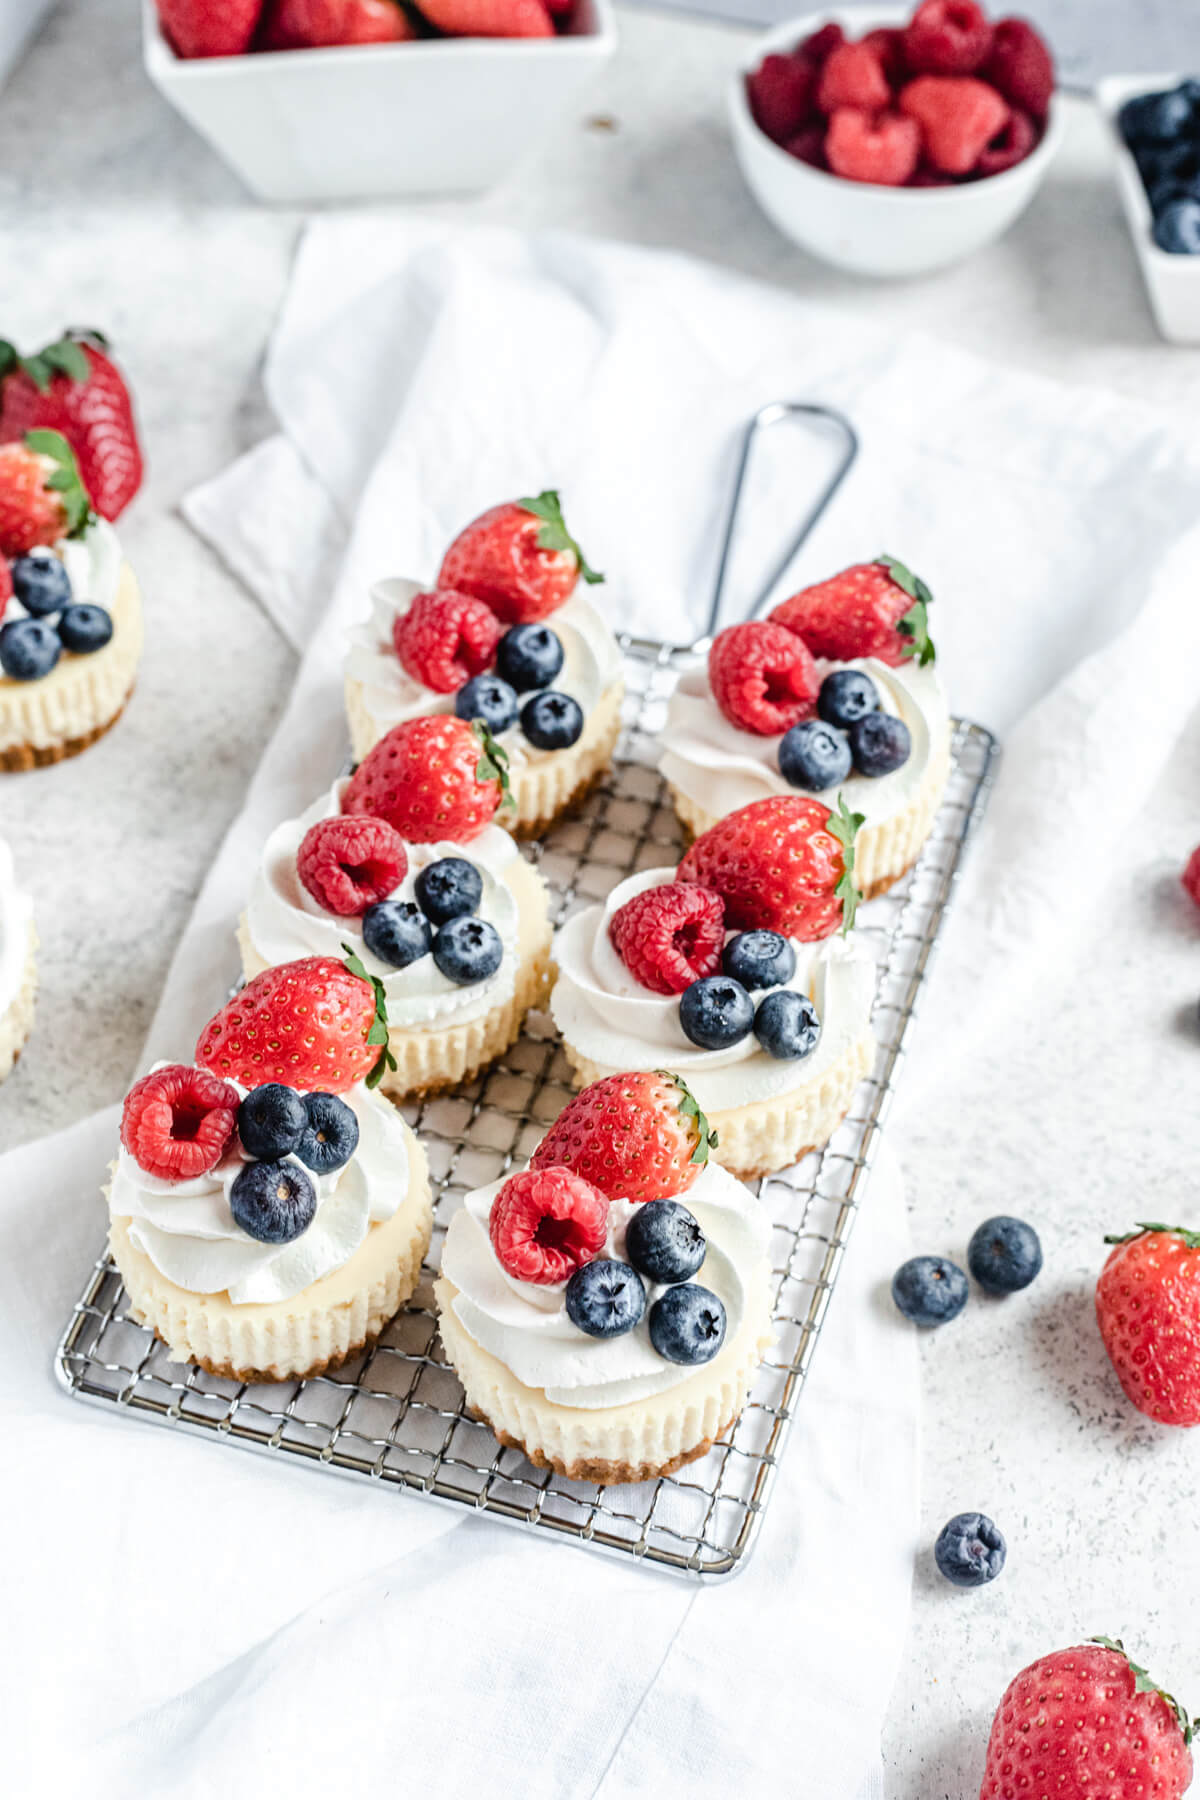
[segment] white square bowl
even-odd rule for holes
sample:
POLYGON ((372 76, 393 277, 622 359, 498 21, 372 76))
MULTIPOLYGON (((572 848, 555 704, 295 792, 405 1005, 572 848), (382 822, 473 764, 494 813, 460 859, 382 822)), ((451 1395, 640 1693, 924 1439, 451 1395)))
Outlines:
POLYGON ((1137 95, 1163 91, 1177 85, 1183 76, 1171 75, 1112 76, 1097 83, 1098 102, 1110 125, 1115 148, 1119 189, 1152 311, 1161 336, 1178 344, 1200 344, 1200 256, 1167 253, 1159 248, 1152 237, 1153 218, 1140 171, 1118 128, 1117 115, 1125 101, 1137 95))
POLYGON ((253 54, 237 57, 187 60, 176 57, 159 29, 153 0, 143 0, 144 59, 148 75, 169 101, 264 201, 296 204, 476 191, 492 186, 565 115, 616 48, 611 0, 579 0, 569 32, 551 39, 433 38, 404 43, 253 54))

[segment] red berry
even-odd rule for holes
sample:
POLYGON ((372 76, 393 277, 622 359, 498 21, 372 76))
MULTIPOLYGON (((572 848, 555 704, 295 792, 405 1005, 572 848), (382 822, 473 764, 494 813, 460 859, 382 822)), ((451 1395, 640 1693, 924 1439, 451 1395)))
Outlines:
POLYGON ((715 637, 708 656, 708 675, 714 698, 723 715, 738 728, 764 736, 781 734, 814 711, 820 682, 810 653, 792 634, 769 622, 757 621, 727 627, 715 637))
POLYGON ((998 174, 1024 160, 1037 143, 1038 129, 1028 114, 1013 108, 1006 124, 981 153, 974 172, 982 177, 998 174))
POLYGON ((976 0, 922 0, 904 32, 905 59, 912 74, 926 73, 952 75, 967 75, 977 70, 987 55, 992 41, 992 27, 976 0))
POLYGON ((240 1098, 236 1089, 206 1070, 175 1064, 154 1071, 135 1083, 124 1101, 120 1131, 121 1143, 144 1172, 167 1181, 183 1181, 203 1175, 218 1166, 234 1137, 240 1098))
POLYGON ((130 393, 102 335, 91 331, 68 333, 32 357, 21 357, 13 346, 0 342, 0 442, 16 441, 35 428, 60 431, 75 452, 82 484, 98 514, 114 521, 137 492, 143 478, 143 464, 130 393))
POLYGON ((818 106, 826 116, 843 107, 854 107, 873 113, 889 105, 891 96, 888 82, 881 63, 872 48, 864 43, 846 43, 834 49, 822 67, 818 92, 818 106))
POLYGON ((58 541, 69 528, 68 514, 60 494, 46 485, 56 471, 51 459, 32 450, 23 443, 0 444, 0 555, 11 558, 23 555, 35 547, 50 545, 58 541))
POLYGON ((467 526, 446 550, 437 585, 472 595, 485 602, 505 625, 541 620, 568 601, 581 575, 588 584, 604 580, 587 563, 576 541, 568 533, 556 490, 547 490, 538 496, 493 507, 467 526))
POLYGON ((803 128, 782 146, 788 154, 813 167, 824 170, 828 167, 824 148, 825 130, 823 124, 814 124, 803 128))
POLYGON ((157 0, 159 17, 164 34, 178 55, 185 58, 240 55, 249 49, 263 6, 263 0, 157 0))
POLYGON ((542 38, 554 35, 553 24, 542 0, 422 0, 421 14, 441 31, 463 37, 542 38))
POLYGON ((877 185, 900 186, 909 181, 917 167, 920 149, 920 131, 914 121, 891 111, 872 116, 854 108, 843 107, 833 114, 825 141, 825 151, 831 171, 844 178, 877 185))
POLYGON ((318 904, 336 916, 359 916, 374 904, 388 897, 401 884, 407 868, 407 855, 401 836, 387 821, 370 815, 344 816, 321 819, 308 830, 297 851, 297 870, 301 883, 318 904))
POLYGON ((985 148, 1004 129, 1010 113, 1006 102, 985 82, 969 77, 923 75, 906 85, 899 98, 900 111, 920 124, 925 155, 934 168, 951 175, 964 175, 974 168, 985 148))
POLYGON ((626 967, 644 987, 661 994, 679 994, 695 980, 715 974, 719 971, 724 943, 724 908, 720 896, 708 889, 679 881, 655 886, 631 898, 614 914, 609 927, 610 939, 626 967))
POLYGON ((1192 1780, 1192 1760, 1178 1706, 1149 1680, 1144 1669, 1130 1663, 1119 1642, 1104 1639, 1042 1657, 1021 1672, 1006 1689, 991 1727, 980 1800, 1102 1800, 1181 1800, 1192 1780))
POLYGON ((907 185, 913 188, 947 187, 957 185, 954 178, 928 166, 922 164, 910 179, 907 185))
POLYGON ((1165 1424, 1188 1426, 1200 1425, 1200 1235, 1178 1228, 1142 1228, 1112 1249, 1098 1280, 1095 1299, 1097 1319, 1106 1350, 1127 1396, 1140 1411, 1165 1424))
POLYGON ((996 23, 989 55, 979 73, 1011 104, 1030 114, 1039 123, 1045 119, 1055 87, 1055 71, 1052 55, 1043 37, 1029 22, 1020 18, 1005 18, 996 23))
POLYGON ((904 30, 897 27, 881 27, 866 33, 861 42, 874 51, 880 62, 890 87, 898 89, 909 72, 905 61, 904 30))
POLYGON ((600 1190, 565 1166, 538 1166, 512 1176, 497 1193, 490 1212, 489 1234, 494 1251, 503 1268, 516 1279, 546 1285, 564 1282, 578 1268, 598 1256, 605 1246, 609 1200, 600 1190))
POLYGON ((844 30, 839 24, 831 22, 820 28, 796 46, 794 53, 817 67, 821 67, 832 51, 845 42, 844 30))
POLYGON ((368 813, 384 819, 409 843, 455 842, 463 845, 478 835, 493 818, 504 796, 507 780, 503 756, 479 726, 447 713, 405 721, 391 729, 371 750, 351 778, 342 796, 343 814, 368 813))
POLYGON ((624 1198, 636 1202, 676 1196, 686 1191, 696 1179, 717 1139, 682 1078, 658 1070, 613 1074, 589 1085, 569 1101, 535 1151, 529 1167, 566 1166, 612 1199, 624 1198))
POLYGON ((1183 871, 1181 878, 1183 886, 1195 903, 1200 907, 1200 845, 1192 851, 1183 871))
POLYGON ((909 621, 910 629, 902 632, 900 622, 915 608, 911 595, 894 579, 884 562, 874 562, 849 568, 784 600, 771 611, 770 619, 803 639, 814 657, 842 661, 871 656, 895 667, 912 655, 924 655, 922 627, 916 620, 909 621))
POLYGON ((817 83, 817 72, 813 66, 796 56, 770 53, 747 78, 747 94, 752 115, 762 131, 776 143, 781 144, 794 135, 810 116, 817 83))
POLYGON ((843 844, 830 827, 833 815, 820 801, 798 796, 776 796, 750 804, 725 818, 698 837, 678 865, 678 879, 714 888, 725 901, 725 924, 732 930, 764 928, 807 942, 827 937, 843 923, 843 897, 847 887, 843 844))
POLYGON ((302 1091, 343 1092, 362 1080, 383 1074, 383 1050, 378 1027, 385 1023, 372 982, 331 957, 311 957, 268 968, 249 982, 205 1025, 196 1045, 196 1061, 208 1069, 249 1089, 274 1080, 302 1091))
POLYGON ((398 0, 274 0, 268 9, 260 47, 266 49, 315 48, 402 41, 414 38, 417 34, 398 0))
POLYGON ((401 663, 410 677, 439 693, 455 693, 472 677, 491 667, 502 632, 500 622, 483 600, 451 589, 416 595, 407 611, 396 618, 393 630, 394 647, 401 663))

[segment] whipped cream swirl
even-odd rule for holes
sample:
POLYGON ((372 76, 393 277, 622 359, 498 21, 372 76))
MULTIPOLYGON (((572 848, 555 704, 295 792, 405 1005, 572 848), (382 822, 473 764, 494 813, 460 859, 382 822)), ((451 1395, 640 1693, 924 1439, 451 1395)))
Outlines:
POLYGON ((797 969, 787 986, 810 996, 822 1025, 817 1046, 808 1057, 794 1060, 775 1059, 762 1050, 753 1034, 722 1050, 703 1050, 686 1037, 679 1022, 679 995, 661 996, 642 986, 622 962, 611 941, 609 928, 615 911, 641 892, 679 879, 676 868, 645 870, 617 884, 605 903, 574 915, 555 935, 554 954, 559 973, 549 1004, 557 1029, 580 1053, 606 1071, 668 1067, 685 1079, 704 1111, 722 1110, 773 1098, 819 1078, 867 1031, 875 988, 875 966, 854 941, 836 937, 812 945, 792 940, 797 969))
POLYGON ((130 1242, 145 1254, 164 1277, 186 1291, 202 1294, 227 1292, 232 1304, 272 1303, 288 1299, 345 1264, 362 1244, 371 1225, 389 1220, 408 1193, 410 1173, 407 1140, 401 1117, 387 1101, 360 1083, 339 1096, 356 1113, 360 1137, 350 1162, 327 1176, 305 1169, 318 1194, 314 1220, 300 1237, 285 1245, 260 1243, 234 1222, 229 1199, 231 1186, 248 1159, 235 1137, 233 1148, 213 1172, 173 1183, 145 1172, 122 1145, 107 1195, 111 1217, 127 1219, 130 1242))
POLYGON ((482 875, 483 891, 476 915, 495 927, 503 943, 503 958, 496 972, 484 981, 463 986, 449 980, 428 954, 400 970, 372 955, 363 940, 361 916, 344 917, 327 911, 304 886, 297 871, 297 852, 308 829, 323 818, 339 816, 345 781, 340 781, 298 819, 285 821, 269 836, 253 881, 245 919, 252 945, 264 962, 273 965, 312 955, 342 957, 343 941, 359 955, 369 973, 383 980, 391 1029, 410 1030, 468 1023, 511 998, 516 976, 519 921, 517 901, 504 877, 520 854, 512 835, 491 824, 467 843, 405 844, 408 865, 404 879, 388 898, 415 903, 415 881, 422 868, 445 857, 460 856, 472 862, 482 875))
MULTIPOLYGON (((723 818, 746 805, 774 795, 794 795, 799 791, 787 783, 778 768, 779 736, 761 736, 741 729, 724 717, 712 695, 705 667, 683 675, 670 702, 659 769, 665 779, 713 818, 723 818)), ((879 691, 882 709, 903 719, 912 739, 910 758, 898 769, 875 779, 855 773, 817 797, 832 808, 841 793, 851 809, 862 813, 869 827, 905 809, 912 802, 933 759, 945 752, 949 737, 948 700, 934 664, 921 668, 911 659, 895 669, 872 657, 845 662, 816 662, 821 680, 834 669, 857 669, 870 676, 879 691)))
POLYGON ((17 888, 14 862, 10 846, 0 837, 0 1013, 6 1011, 16 998, 23 981, 31 947, 30 932, 33 915, 32 899, 17 888))
MULTIPOLYGON (((363 685, 366 708, 384 732, 406 719, 453 710, 455 695, 437 693, 409 676, 396 654, 393 639, 394 622, 408 610, 417 594, 427 590, 415 582, 396 578, 378 582, 371 591, 372 616, 352 631, 345 669, 347 676, 363 685)), ((563 606, 543 621, 562 640, 564 665, 552 687, 576 699, 586 719, 622 671, 619 648, 610 629, 591 603, 578 590, 563 606)), ((497 742, 507 751, 513 771, 558 753, 536 749, 515 725, 498 735, 497 742)))
MULTIPOLYGON (((487 1230, 492 1204, 505 1181, 501 1180, 468 1194, 449 1226, 442 1257, 442 1272, 458 1291, 451 1306, 473 1340, 504 1364, 523 1385, 543 1391, 550 1402, 573 1408, 596 1409, 645 1400, 688 1379, 696 1369, 662 1359, 650 1342, 647 1319, 651 1304, 665 1290, 648 1282, 646 1314, 635 1329, 611 1340, 591 1338, 572 1323, 565 1310, 565 1282, 549 1285, 531 1284, 510 1276, 496 1256, 487 1230)), ((707 1238, 706 1258, 693 1280, 714 1292, 726 1307, 728 1344, 752 1309, 766 1312, 768 1224, 762 1209, 747 1189, 726 1171, 710 1161, 679 1200, 694 1214, 707 1238)), ((600 1255, 625 1260, 625 1229, 638 1204, 618 1198, 609 1207, 606 1245, 600 1255)))

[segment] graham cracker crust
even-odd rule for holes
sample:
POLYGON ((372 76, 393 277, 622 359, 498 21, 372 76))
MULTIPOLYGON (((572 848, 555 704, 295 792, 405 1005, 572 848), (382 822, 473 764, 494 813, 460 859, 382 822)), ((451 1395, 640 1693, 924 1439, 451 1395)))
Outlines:
POLYGON ((510 834, 519 841, 527 841, 538 838, 553 825, 576 815, 593 792, 611 772, 611 762, 595 771, 576 787, 560 807, 532 821, 519 822, 510 828, 510 834))
POLYGON ((105 723, 84 734, 47 747, 28 745, 15 746, 0 752, 0 772, 26 772, 36 768, 49 766, 80 754, 109 732, 118 723, 134 692, 132 686, 116 713, 105 723))
POLYGON ((634 1464, 595 1459, 580 1459, 569 1465, 556 1458, 548 1457, 539 1449, 531 1450, 522 1442, 503 1431, 499 1431, 481 1410, 472 1405, 467 1408, 471 1417, 490 1428, 503 1446, 520 1451, 535 1468, 549 1468, 569 1480, 607 1485, 642 1482, 669 1476, 680 1468, 706 1455, 718 1438, 727 1435, 735 1422, 732 1418, 723 1423, 716 1434, 661 1465, 634 1464))
MULTIPOLYGON (((334 1372, 374 1348, 387 1326, 378 1332, 370 1334, 360 1343, 313 1365, 304 1371, 281 1374, 267 1370, 239 1369, 227 1363, 219 1364, 205 1357, 192 1354, 186 1360, 199 1366, 212 1375, 239 1383, 267 1385, 306 1380, 334 1372)), ((131 1307, 129 1314, 147 1329, 155 1329, 137 1310, 131 1307)))

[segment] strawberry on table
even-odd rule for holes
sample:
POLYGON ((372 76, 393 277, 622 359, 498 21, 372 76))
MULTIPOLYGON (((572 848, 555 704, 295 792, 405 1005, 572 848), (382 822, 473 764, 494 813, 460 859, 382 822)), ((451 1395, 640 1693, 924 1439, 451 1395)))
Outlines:
POLYGON ((611 917, 608 934, 623 963, 644 987, 659 994, 680 994, 695 980, 716 974, 720 968, 725 937, 723 901, 712 889, 677 881, 654 886, 630 899, 611 917))
POLYGON ((1191 1727, 1186 1711, 1127 1656, 1120 1641, 1097 1636, 1085 1644, 1045 1655, 1020 1672, 1003 1695, 991 1728, 980 1800, 1095 1800, 1181 1800, 1192 1780, 1191 1727))
POLYGON ((1182 885, 1195 903, 1200 907, 1200 844, 1191 852, 1181 876, 1182 885))
POLYGON ((439 693, 455 693, 473 677, 492 667, 503 630, 491 608, 482 600, 462 592, 444 589, 416 595, 407 611, 397 617, 393 630, 394 648, 403 667, 412 678, 439 693))
POLYGON ((1126 1395, 1141 1412, 1162 1423, 1179 1426, 1200 1425, 1200 1233, 1161 1224, 1140 1224, 1132 1234, 1104 1239, 1114 1246, 1098 1279, 1095 1299, 1097 1320, 1103 1342, 1126 1395))
POLYGON ((249 49, 263 6, 263 0, 157 0, 159 19, 165 36, 178 55, 185 58, 228 56, 242 54, 249 49))
POLYGON ((82 534, 93 516, 71 447, 60 433, 45 428, 27 432, 22 442, 0 443, 0 557, 16 558, 37 547, 52 545, 64 537, 82 534))
POLYGON ((912 657, 922 666, 935 662, 936 653, 928 632, 927 610, 933 596, 927 585, 893 557, 882 555, 870 563, 856 565, 781 602, 771 612, 770 619, 802 638, 815 657, 841 661, 870 656, 895 667, 912 657))
POLYGON ((673 1197, 686 1191, 696 1179, 718 1139, 682 1078, 659 1070, 615 1074, 588 1085, 570 1100, 533 1154, 530 1168, 568 1167, 612 1200, 622 1198, 637 1202, 673 1197))
POLYGON ((807 943, 824 938, 841 926, 845 932, 852 926, 859 897, 853 878, 855 835, 863 820, 840 801, 836 814, 818 800, 799 796, 775 796, 750 804, 717 823, 696 839, 679 864, 678 879, 715 889, 725 901, 725 925, 731 930, 766 929, 807 943))
POLYGON ((728 627, 715 636, 708 655, 708 674, 713 696, 723 715, 739 729, 766 736, 781 734, 814 711, 820 683, 811 653, 799 637, 776 622, 753 621, 728 627))
POLYGON ((987 146, 1003 132, 1009 119, 1009 105, 993 87, 971 76, 922 75, 907 84, 899 94, 900 111, 920 124, 924 151, 929 162, 940 172, 957 176, 965 175, 975 168, 987 146))
POLYGON ((43 428, 61 432, 75 452, 81 478, 96 512, 114 521, 137 492, 143 478, 143 463, 129 390, 104 337, 96 331, 69 332, 31 357, 22 357, 12 344, 0 339, 0 443, 22 439, 32 429, 43 428))
POLYGON ((338 47, 364 44, 407 41, 417 35, 399 0, 268 0, 262 34, 262 48, 270 50, 338 47))
POLYGON ((250 1089, 275 1081, 303 1092, 341 1093, 363 1080, 372 1088, 395 1063, 387 1049, 387 1015, 382 983, 367 974, 359 958, 349 952, 344 963, 330 957, 310 957, 267 969, 247 983, 204 1027, 196 1045, 196 1062, 213 1073, 250 1089))
POLYGON ((510 797, 506 755, 479 719, 469 722, 448 713, 408 720, 392 728, 366 756, 343 791, 342 813, 369 813, 386 820, 409 843, 452 841, 463 844, 478 835, 510 797))
MULTIPOLYGON (((592 585, 605 579, 589 566, 579 546, 567 530, 557 490, 546 490, 537 496, 495 506, 468 525, 454 540, 443 558, 437 586, 469 594, 486 603, 505 625, 542 620, 570 599, 579 578, 592 585)), ((446 30, 460 30, 430 13, 430 18, 446 30)))

